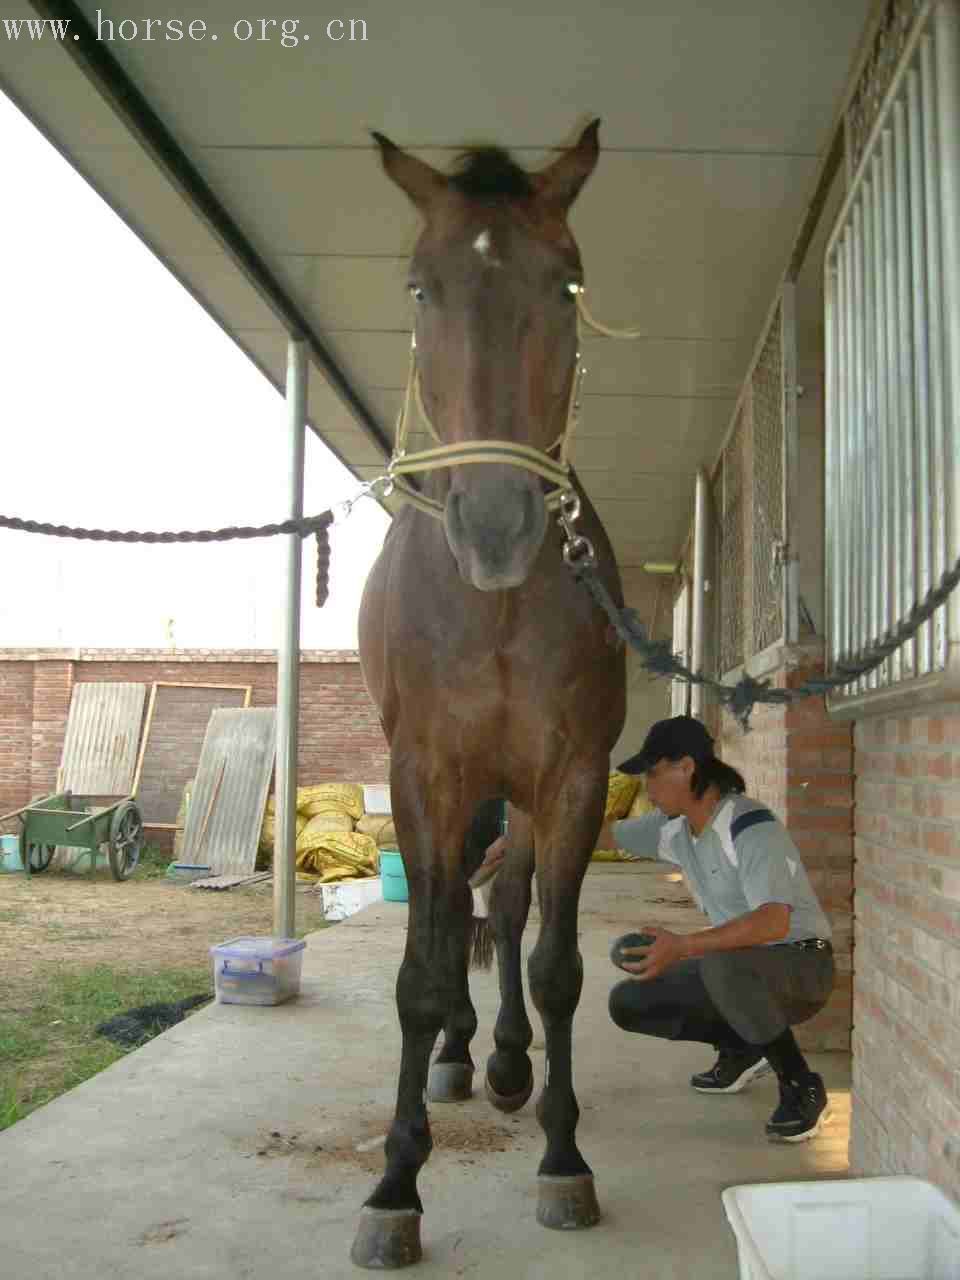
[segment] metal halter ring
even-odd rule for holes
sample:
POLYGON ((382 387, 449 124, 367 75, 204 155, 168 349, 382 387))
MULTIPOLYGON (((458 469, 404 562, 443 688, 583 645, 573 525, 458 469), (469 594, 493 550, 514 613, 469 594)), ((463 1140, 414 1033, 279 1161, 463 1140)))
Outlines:
POLYGON ((569 567, 579 569, 596 567, 596 556, 594 548, 589 539, 581 535, 576 535, 565 542, 562 553, 564 561, 569 567))
MULTIPOLYGON (((566 522, 572 522, 580 517, 581 507, 579 495, 574 490, 566 490, 561 496, 559 502, 559 518, 564 522, 566 528, 566 522)), ((567 529, 569 535, 574 531, 567 529)))

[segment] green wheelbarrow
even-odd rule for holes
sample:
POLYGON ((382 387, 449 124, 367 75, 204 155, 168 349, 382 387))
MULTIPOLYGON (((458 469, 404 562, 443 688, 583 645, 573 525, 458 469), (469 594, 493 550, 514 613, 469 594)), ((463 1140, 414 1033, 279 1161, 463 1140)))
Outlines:
POLYGON ((90 857, 92 870, 96 868, 96 859, 103 856, 104 845, 113 877, 119 881, 129 878, 137 866, 144 840, 144 829, 140 810, 131 797, 125 797, 105 807, 89 807, 84 798, 64 792, 32 799, 26 807, 3 816, 0 821, 16 817, 20 818, 19 851, 24 872, 28 875, 46 871, 58 846, 79 850, 68 865, 71 870, 85 857, 90 857))

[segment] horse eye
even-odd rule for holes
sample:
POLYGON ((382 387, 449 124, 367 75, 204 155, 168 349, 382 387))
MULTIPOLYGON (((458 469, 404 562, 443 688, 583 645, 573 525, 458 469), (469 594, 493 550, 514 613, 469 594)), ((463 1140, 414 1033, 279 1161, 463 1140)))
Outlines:
POLYGON ((420 302, 424 302, 426 295, 424 289, 420 286, 416 284, 410 284, 408 287, 408 291, 415 301, 420 302))

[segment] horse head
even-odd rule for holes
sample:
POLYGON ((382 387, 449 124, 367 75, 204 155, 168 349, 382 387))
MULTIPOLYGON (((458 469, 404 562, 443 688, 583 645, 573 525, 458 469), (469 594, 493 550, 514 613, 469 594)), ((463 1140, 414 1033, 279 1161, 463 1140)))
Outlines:
MULTIPOLYGON (((585 128, 577 144, 544 170, 528 174, 499 148, 481 148, 465 153, 456 172, 446 176, 376 133, 385 171, 416 205, 425 223, 410 262, 409 287, 416 309, 414 329, 422 401, 438 435, 446 445, 488 439, 528 445, 545 452, 559 445, 564 433, 577 358, 576 288, 582 281, 581 257, 566 220, 568 210, 597 162, 599 120, 585 128)), ((543 482, 536 474, 510 463, 483 462, 449 467, 441 484, 445 535, 463 580, 481 591, 497 591, 524 583, 544 539, 547 521, 543 482)))

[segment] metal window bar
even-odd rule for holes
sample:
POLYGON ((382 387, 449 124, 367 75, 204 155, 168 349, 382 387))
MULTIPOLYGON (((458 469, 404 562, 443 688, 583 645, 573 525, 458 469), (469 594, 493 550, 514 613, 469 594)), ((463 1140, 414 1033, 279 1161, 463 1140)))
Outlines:
POLYGON ((741 410, 731 437, 722 454, 722 477, 721 536, 723 551, 720 603, 721 615, 721 672, 726 673, 741 665, 744 659, 744 579, 745 567, 743 521, 743 470, 744 416, 741 410))
MULTIPOLYGON (((674 654, 678 655, 682 664, 689 667, 691 658, 690 611, 690 581, 684 576, 681 588, 673 606, 672 646, 674 654)), ((684 681, 674 680, 671 685, 671 715, 689 714, 691 685, 684 681)))
POLYGON ((783 634, 783 600, 784 495, 784 369, 782 339, 782 305, 777 307, 751 379, 751 401, 753 428, 752 473, 749 478, 753 504, 753 533, 750 569, 752 573, 752 614, 749 638, 751 655, 760 652, 781 639, 783 634))
MULTIPOLYGON (((827 533, 828 649, 831 662, 853 658, 906 617, 915 601, 923 598, 958 554, 956 413, 960 407, 960 86, 960 4, 943 0, 922 13, 888 89, 827 248, 825 265, 827 432, 827 533)), ((951 637, 957 640, 956 605, 943 606, 912 640, 854 688, 831 698, 832 705, 944 671, 951 637), (954 623, 948 634, 947 608, 954 623)))

